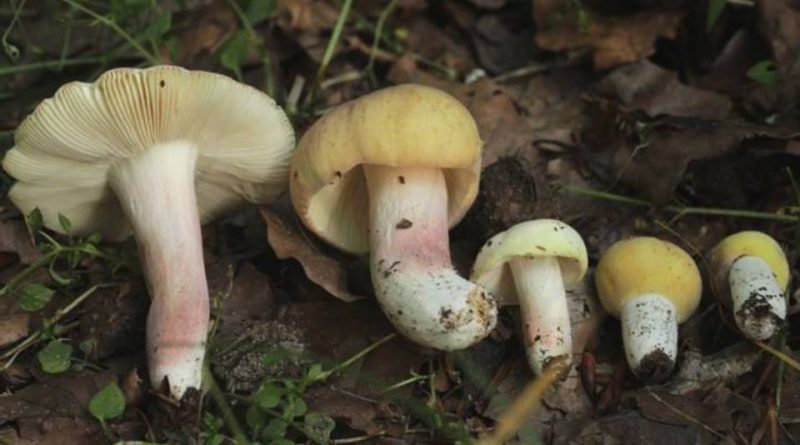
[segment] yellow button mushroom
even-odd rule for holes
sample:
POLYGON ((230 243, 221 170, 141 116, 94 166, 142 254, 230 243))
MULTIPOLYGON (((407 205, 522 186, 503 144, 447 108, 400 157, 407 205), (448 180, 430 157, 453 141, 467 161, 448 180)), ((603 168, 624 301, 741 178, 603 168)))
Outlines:
POLYGON ((147 350, 151 383, 159 387, 166 378, 173 395, 180 398, 187 388, 199 388, 209 322, 209 298, 204 265, 201 224, 248 202, 268 203, 285 189, 290 154, 294 146, 294 133, 286 116, 271 98, 255 89, 218 74, 166 66, 143 69, 120 68, 105 73, 93 83, 72 82, 61 87, 53 97, 42 102, 20 126, 15 135, 15 147, 7 153, 2 166, 17 181, 8 196, 25 214, 38 207, 48 228, 60 232, 59 213, 70 218, 73 234, 82 236, 97 232, 114 241, 134 234, 152 302, 147 321, 147 350))
POLYGON ((655 381, 665 378, 672 369, 676 359, 678 339, 678 324, 683 323, 695 312, 700 301, 702 290, 701 276, 695 263, 689 254, 674 244, 651 237, 635 237, 617 242, 604 253, 599 262, 595 274, 595 280, 599 298, 607 312, 621 319, 623 340, 629 366, 640 379, 655 381))
POLYGON ((518 224, 488 240, 478 254, 470 279, 495 294, 502 303, 509 304, 519 303, 522 318, 524 341, 529 364, 535 373, 539 374, 550 360, 563 356, 572 356, 572 336, 565 287, 571 287, 579 283, 586 271, 588 261, 586 248, 580 235, 571 227, 563 222, 551 219, 541 219, 518 224))
POLYGON ((747 338, 759 341, 767 340, 780 330, 786 318, 786 304, 784 296, 789 280, 789 267, 787 259, 780 245, 770 236, 758 231, 745 231, 727 237, 712 250, 709 256, 711 275, 715 285, 716 295, 720 298, 723 305, 732 309, 737 326, 747 338))
POLYGON ((337 107, 315 123, 302 138, 292 159, 290 170, 290 189, 293 204, 303 223, 326 242, 353 254, 370 252, 371 276, 378 302, 397 329, 411 340, 437 349, 450 350, 468 347, 488 335, 496 323, 497 307, 492 295, 457 274, 450 261, 448 230, 462 218, 476 197, 480 173, 482 144, 474 120, 462 104, 442 91, 418 85, 403 85, 384 89, 337 107))

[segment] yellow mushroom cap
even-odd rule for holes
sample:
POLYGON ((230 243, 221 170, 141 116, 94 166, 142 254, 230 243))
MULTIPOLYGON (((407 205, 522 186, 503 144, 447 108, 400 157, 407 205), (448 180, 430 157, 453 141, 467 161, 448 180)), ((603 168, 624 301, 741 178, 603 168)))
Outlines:
POLYGON ((598 264, 595 274, 595 281, 600 301, 607 312, 618 317, 624 304, 631 299, 648 294, 657 294, 668 299, 675 305, 678 324, 682 323, 693 314, 700 302, 702 291, 702 281, 700 273, 692 257, 681 248, 669 242, 650 237, 633 237, 616 243, 603 254, 598 264))
POLYGON ((369 200, 362 164, 387 166, 439 168, 443 170, 448 190, 448 217, 451 228, 462 218, 476 197, 480 174, 482 143, 474 120, 466 108, 453 97, 437 89, 418 85, 407 84, 383 89, 339 106, 316 122, 303 136, 292 158, 290 169, 290 188, 293 205, 304 224, 324 240, 341 249, 353 253, 363 253, 369 250, 368 240, 369 200))
POLYGON ((717 294, 727 303, 730 293, 728 275, 734 261, 743 256, 753 256, 758 257, 765 261, 775 275, 776 279, 781 290, 785 292, 790 277, 788 261, 780 245, 771 237, 763 232, 755 231, 744 231, 729 236, 722 240, 711 252, 709 256, 710 274, 715 283, 717 294))
POLYGON ((586 272, 588 264, 588 257, 585 245, 580 235, 572 227, 560 221, 551 219, 541 219, 520 223, 493 237, 484 244, 476 259, 470 279, 493 293, 502 304, 515 304, 517 299, 515 283, 508 262, 517 257, 536 257, 549 256, 558 258, 565 286, 572 287, 580 281, 586 272))

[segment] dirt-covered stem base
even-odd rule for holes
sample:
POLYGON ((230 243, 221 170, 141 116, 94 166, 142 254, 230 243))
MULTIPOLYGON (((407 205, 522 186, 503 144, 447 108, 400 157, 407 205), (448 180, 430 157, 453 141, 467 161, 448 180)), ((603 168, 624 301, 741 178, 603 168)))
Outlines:
POLYGON ((390 320, 401 333, 417 343, 442 350, 453 350, 465 348, 481 340, 492 330, 496 322, 497 308, 494 298, 482 288, 459 276, 452 266, 449 253, 447 202, 447 191, 443 173, 437 168, 397 168, 366 165, 364 169, 368 185, 370 205, 370 225, 371 273, 377 299, 390 320))

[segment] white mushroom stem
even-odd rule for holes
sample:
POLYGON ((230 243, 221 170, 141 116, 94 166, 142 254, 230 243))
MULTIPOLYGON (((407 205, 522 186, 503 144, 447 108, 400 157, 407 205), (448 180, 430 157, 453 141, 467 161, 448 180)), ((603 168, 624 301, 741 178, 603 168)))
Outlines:
POLYGON ((493 296, 479 286, 459 276, 450 262, 448 230, 447 191, 442 170, 430 168, 397 168, 366 165, 364 169, 369 192, 370 210, 371 273, 377 299, 390 320, 403 335, 422 345, 444 350, 462 349, 477 342, 489 334, 496 322, 497 306, 493 296))
POLYGON ((762 341, 769 339, 780 330, 786 318, 786 303, 781 289, 773 272, 763 259, 753 256, 744 256, 739 258, 733 263, 728 276, 731 292, 731 302, 736 323, 744 335, 751 340, 762 341))
POLYGON ((571 357, 572 347, 571 327, 564 285, 558 258, 550 256, 529 258, 519 257, 512 259, 509 263, 516 286, 523 326, 525 347, 529 363, 535 374, 540 374, 549 361, 560 356, 571 357))
POLYGON ((153 385, 157 387, 167 378, 173 396, 180 398, 188 388, 199 388, 209 321, 209 299, 204 265, 200 223, 194 187, 197 150, 187 143, 175 142, 152 147, 137 157, 124 161, 112 169, 111 184, 126 215, 132 226, 138 246, 142 266, 152 300, 147 322, 147 350, 150 378, 153 385))
POLYGON ((672 302, 663 296, 655 294, 647 294, 629 300, 624 304, 621 313, 622 332, 627 361, 636 376, 645 381, 658 381, 668 376, 675 364, 678 342, 678 327, 676 315, 676 309, 672 302))

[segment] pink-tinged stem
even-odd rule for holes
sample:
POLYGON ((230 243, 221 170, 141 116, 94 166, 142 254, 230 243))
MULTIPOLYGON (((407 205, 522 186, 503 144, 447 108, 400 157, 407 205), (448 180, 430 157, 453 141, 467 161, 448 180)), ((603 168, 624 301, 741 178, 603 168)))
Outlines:
POLYGON ((449 248, 446 184, 442 170, 431 168, 399 168, 368 165, 364 167, 369 192, 370 210, 371 273, 376 296, 384 311, 398 330, 413 341, 438 349, 453 350, 468 347, 488 335, 496 323, 497 307, 494 298, 481 287, 466 280, 456 273, 450 261, 449 248))
POLYGON ((126 215, 132 226, 137 242, 143 269, 152 301, 147 323, 147 350, 150 378, 153 385, 158 387, 167 377, 172 394, 179 399, 188 388, 199 388, 209 322, 209 298, 204 265, 201 231, 194 186, 197 149, 181 141, 152 147, 141 155, 119 164, 112 171, 112 186, 126 215))
POLYGON ((509 263, 517 290, 522 321, 526 352, 530 366, 536 374, 541 374, 548 363, 553 359, 564 356, 570 359, 572 351, 572 335, 565 289, 558 258, 550 256, 541 256, 530 258, 520 257, 513 259, 509 263))

